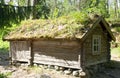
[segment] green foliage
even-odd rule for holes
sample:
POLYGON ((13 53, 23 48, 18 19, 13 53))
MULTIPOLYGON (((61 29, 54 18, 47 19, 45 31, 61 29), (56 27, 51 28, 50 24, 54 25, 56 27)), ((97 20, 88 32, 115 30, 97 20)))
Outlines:
POLYGON ((18 5, 21 6, 25 6, 26 4, 26 0, 18 0, 18 5))
POLYGON ((120 47, 115 48, 111 49, 111 54, 116 56, 120 58, 120 47))
POLYGON ((7 78, 7 76, 3 74, 0 74, 0 78, 7 78))
POLYGON ((3 28, 1 28, 0 31, 0 52, 8 52, 9 47, 9 43, 7 41, 3 41, 2 38, 11 31, 13 30, 18 26, 16 24, 12 24, 12 27, 3 26, 5 27, 3 28))
POLYGON ((115 27, 116 32, 120 32, 120 27, 115 27))
POLYGON ((39 66, 30 66, 30 68, 29 66, 27 70, 31 71, 29 70, 31 70, 37 73, 42 74, 43 72, 43 68, 37 67, 39 66))
POLYGON ((10 0, 8 4, 10 5, 14 5, 13 0, 10 0))
POLYGON ((51 18, 57 18, 59 14, 59 9, 55 8, 55 9, 53 13, 51 18))
POLYGON ((7 42, 3 42, 0 38, 0 52, 8 52, 9 48, 9 43, 7 42))
POLYGON ((34 12, 33 18, 35 19, 44 18, 48 18, 49 12, 50 12, 50 8, 46 5, 45 0, 41 0, 37 1, 37 3, 35 5, 34 10, 33 14, 34 12))
POLYGON ((84 3, 88 5, 87 7, 86 5, 86 7, 81 10, 83 10, 89 13, 93 13, 105 16, 106 17, 108 17, 109 13, 108 15, 108 11, 106 7, 106 6, 105 2, 106 4, 106 0, 93 0, 89 1, 89 3, 84 3))
POLYGON ((84 24, 88 22, 89 18, 88 14, 85 12, 74 12, 70 13, 70 15, 74 20, 75 18, 75 21, 79 23, 84 24))
POLYGON ((7 78, 13 73, 10 72, 8 72, 4 74, 0 73, 0 78, 7 78))

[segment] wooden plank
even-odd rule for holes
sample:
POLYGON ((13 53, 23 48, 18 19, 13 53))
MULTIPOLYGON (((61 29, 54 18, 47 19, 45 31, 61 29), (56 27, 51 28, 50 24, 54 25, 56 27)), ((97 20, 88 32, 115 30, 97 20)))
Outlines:
POLYGON ((12 59, 15 60, 13 59, 22 60, 20 59, 28 60, 30 57, 29 44, 29 42, 27 41, 13 41, 12 40, 11 45, 12 59))
POLYGON ((44 64, 51 65, 63 66, 64 67, 75 68, 79 69, 79 67, 77 63, 73 64, 75 63, 68 63, 70 62, 66 63, 67 62, 62 62, 50 61, 40 60, 38 61, 34 61, 34 63, 44 64))
POLYGON ((78 45, 80 44, 76 41, 68 41, 70 42, 66 41, 35 41, 34 40, 33 45, 36 47, 42 45, 40 46, 46 46, 44 47, 49 46, 55 47, 58 46, 62 46, 60 47, 65 46, 67 47, 68 46, 71 47, 69 46, 74 47, 80 46, 78 45), (39 44, 40 44, 40 45, 39 45, 39 44))
POLYGON ((28 65, 33 65, 34 54, 33 51, 33 42, 31 41, 30 40, 28 45, 29 47, 30 55, 28 61, 28 65))
POLYGON ((94 65, 107 62, 107 60, 105 58, 104 60, 93 62, 88 63, 85 65, 86 67, 92 65, 94 65))
POLYGON ((107 38, 106 40, 107 37, 104 33, 104 32, 101 27, 100 25, 97 25, 95 29, 92 31, 93 33, 89 35, 83 44, 83 53, 86 53, 82 55, 84 56, 85 55, 84 59, 85 57, 85 60, 83 60, 83 63, 86 63, 84 64, 85 66, 97 64, 99 63, 106 62, 107 56, 107 38), (99 54, 93 55, 92 48, 92 35, 101 35, 101 52, 99 54), (98 31, 99 31, 98 33, 94 33, 98 31))
POLYGON ((79 67, 78 60, 79 57, 78 57, 80 53, 79 54, 80 50, 80 45, 77 41, 73 41, 68 43, 68 41, 34 41, 33 44, 34 50, 33 48, 34 54, 34 62, 38 63, 47 64, 45 63, 53 65, 58 65, 66 67, 68 66, 73 67, 77 66, 77 68, 79 67))
POLYGON ((67 61, 77 61, 78 63, 78 58, 74 56, 74 58, 73 56, 71 60, 71 58, 67 56, 63 57, 55 57, 51 56, 41 57, 42 55, 38 57, 36 57, 35 55, 34 60, 41 59, 54 60, 54 59, 57 60, 63 59, 67 61))
POLYGON ((71 65, 74 64, 72 65, 76 64, 77 66, 78 62, 76 61, 70 61, 62 59, 49 59, 51 60, 40 58, 42 59, 38 59, 34 58, 37 60, 33 60, 37 62, 38 61, 50 62, 55 63, 65 63, 67 65, 71 65))

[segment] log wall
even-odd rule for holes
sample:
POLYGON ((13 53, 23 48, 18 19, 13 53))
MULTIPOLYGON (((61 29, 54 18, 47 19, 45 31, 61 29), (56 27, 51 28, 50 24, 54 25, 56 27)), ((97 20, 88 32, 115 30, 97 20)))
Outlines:
POLYGON ((109 54, 108 49, 107 44, 108 46, 107 36, 100 25, 99 25, 92 31, 91 35, 89 35, 83 44, 83 55, 84 53, 83 57, 84 55, 83 59, 84 57, 83 62, 84 64, 83 65, 87 66, 96 64, 106 62, 108 59, 108 52, 109 54), (92 39, 93 35, 101 35, 101 51, 99 54, 95 54, 95 56, 92 51, 92 39))
POLYGON ((75 68, 79 69, 80 68, 79 64, 80 66, 80 60, 79 62, 80 58, 79 60, 80 54, 80 49, 81 51, 80 47, 80 43, 77 41, 64 41, 66 40, 62 41, 52 41, 48 40, 50 41, 34 41, 33 44, 34 60, 33 58, 34 61, 32 62, 36 63, 45 64, 56 65, 66 67, 75 68))
POLYGON ((28 41, 11 41, 10 44, 10 52, 12 59, 12 61, 19 61, 28 62, 28 61, 30 58, 30 49, 29 51, 30 46, 30 42, 28 41))

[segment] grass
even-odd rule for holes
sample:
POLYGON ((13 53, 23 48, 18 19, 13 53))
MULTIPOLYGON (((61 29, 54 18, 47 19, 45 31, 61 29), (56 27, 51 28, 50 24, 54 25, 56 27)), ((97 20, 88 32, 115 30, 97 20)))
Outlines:
POLYGON ((61 38, 72 39, 81 38, 81 37, 84 33, 87 30, 83 30, 85 27, 85 29, 89 29, 93 23, 97 20, 95 16, 96 15, 90 14, 88 15, 84 13, 78 12, 80 13, 76 12, 78 13, 73 13, 69 15, 65 16, 62 16, 58 18, 54 19, 50 19, 44 20, 46 19, 32 20, 22 21, 19 28, 16 29, 10 33, 8 34, 10 35, 6 35, 5 39, 22 39, 22 38, 28 39, 35 38, 33 39, 40 38, 61 38))
POLYGON ((7 76, 3 74, 0 74, 0 78, 7 78, 7 76))
POLYGON ((9 72, 4 74, 2 73, 0 73, 0 78, 7 78, 13 73, 9 72))
POLYGON ((112 48, 111 51, 111 55, 115 56, 120 58, 120 47, 116 47, 118 48, 112 48))
POLYGON ((33 67, 28 67, 28 70, 31 70, 35 72, 36 73, 42 74, 43 72, 43 68, 41 68, 37 66, 31 66, 33 67))

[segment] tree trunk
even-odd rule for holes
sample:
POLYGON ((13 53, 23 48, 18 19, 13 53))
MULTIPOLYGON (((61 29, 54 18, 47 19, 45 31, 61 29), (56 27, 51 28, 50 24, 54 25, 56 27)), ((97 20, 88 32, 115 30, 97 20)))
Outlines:
POLYGON ((118 0, 115 0, 114 6, 115 4, 115 18, 118 18, 118 13, 119 15, 118 10, 118 0))
POLYGON ((110 16, 110 0, 106 0, 106 2, 107 12, 110 16))
POLYGON ((27 7, 29 14, 28 19, 32 19, 33 17, 33 6, 31 4, 31 0, 28 0, 27 5, 29 7, 27 7))
POLYGON ((36 19, 36 14, 37 14, 36 10, 36 6, 38 2, 38 0, 34 0, 33 5, 33 19, 36 19))

